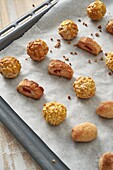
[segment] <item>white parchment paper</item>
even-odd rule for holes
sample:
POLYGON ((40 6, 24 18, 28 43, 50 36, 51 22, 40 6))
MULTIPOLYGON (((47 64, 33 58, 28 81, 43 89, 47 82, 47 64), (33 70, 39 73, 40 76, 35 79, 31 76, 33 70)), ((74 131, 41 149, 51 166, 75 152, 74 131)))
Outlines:
POLYGON ((107 6, 107 13, 101 21, 93 22, 87 17, 86 11, 87 5, 93 1, 91 0, 62 0, 52 9, 34 26, 21 38, 15 41, 4 50, 0 52, 0 58, 7 56, 14 56, 18 58, 21 63, 22 67, 20 75, 15 79, 10 80, 3 78, 0 74, 0 93, 3 97, 22 118, 43 140, 47 144, 68 166, 72 170, 98 170, 98 159, 104 152, 113 151, 113 120, 108 120, 98 117, 95 112, 96 107, 98 106, 100 102, 108 100, 113 100, 113 76, 108 75, 109 71, 105 66, 105 61, 100 61, 100 59, 105 53, 113 50, 113 37, 105 31, 105 26, 109 20, 113 18, 112 10, 113 4, 112 0, 104 0, 107 6), (68 112, 66 120, 60 125, 56 127, 51 126, 43 119, 42 113, 43 103, 57 101, 63 104, 67 107, 68 112), (88 121, 95 124, 98 128, 98 138, 92 142, 83 144, 84 143, 74 143, 71 139, 71 131, 72 127, 86 121, 88 121), (96 94, 93 98, 86 100, 78 99, 75 95, 72 85, 75 79, 80 75, 85 76, 91 76, 95 80, 97 91, 96 89, 96 94), (59 59, 64 61, 63 56, 64 55, 69 58, 71 64, 74 71, 74 75, 71 81, 48 74, 47 67, 51 59, 59 59), (79 33, 76 39, 73 40, 71 44, 67 44, 67 42, 61 39, 61 48, 59 49, 53 48, 56 43, 56 39, 61 38, 57 33, 57 29, 60 23, 67 19, 71 19, 76 22, 79 28, 79 33), (26 78, 38 82, 45 90, 45 93, 39 101, 35 101, 20 94, 15 90, 20 81, 26 78), (53 53, 49 53, 44 61, 40 62, 33 62, 26 53, 26 47, 29 42, 39 38, 45 40, 53 53), (82 36, 87 36, 92 37, 90 33, 94 34, 93 38, 102 46, 104 53, 101 53, 96 57, 78 48, 73 46, 82 36), (98 25, 102 25, 102 33, 98 30, 98 25), (71 55, 70 51, 74 52, 76 51, 78 55, 71 55), (88 27, 83 26, 83 22, 87 22, 88 27), (99 32, 100 36, 99 38, 94 35, 99 32), (71 96, 72 100, 68 100, 68 95, 71 96), (92 62, 90 65, 88 62, 89 58, 92 62), (94 63, 95 58, 99 61, 94 63), (77 21, 81 18, 81 22, 77 21), (53 41, 49 40, 53 37, 53 41), (28 58, 28 60, 24 59, 28 58))

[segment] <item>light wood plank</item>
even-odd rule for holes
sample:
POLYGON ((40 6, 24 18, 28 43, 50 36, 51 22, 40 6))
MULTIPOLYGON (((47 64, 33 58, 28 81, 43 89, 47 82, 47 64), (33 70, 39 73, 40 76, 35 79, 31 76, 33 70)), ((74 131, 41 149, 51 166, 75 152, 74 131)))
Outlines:
MULTIPOLYGON (((0 169, 1 170, 21 170, 19 169, 24 170, 41 170, 41 169, 31 157, 24 149, 16 140, 14 137, 4 125, 0 123, 0 149, 2 152, 2 156, 0 163, 1 164, 4 166, 4 169, 1 169, 2 167, 0 169), (17 164, 20 160, 22 162, 18 163, 20 164, 20 167, 17 166, 17 164)), ((0 156, 1 158, 1 154, 0 156)))
POLYGON ((1 23, 3 24, 0 24, 4 27, 10 23, 8 12, 7 8, 7 4, 6 0, 0 0, 0 9, 1 23))

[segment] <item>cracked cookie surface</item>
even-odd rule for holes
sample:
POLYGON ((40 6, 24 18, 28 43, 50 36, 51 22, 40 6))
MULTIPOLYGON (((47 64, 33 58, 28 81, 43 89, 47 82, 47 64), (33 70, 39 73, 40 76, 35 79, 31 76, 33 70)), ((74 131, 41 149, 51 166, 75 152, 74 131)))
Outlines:
POLYGON ((77 24, 76 24, 71 20, 66 20, 62 22, 58 28, 58 32, 61 36, 63 39, 67 40, 71 40, 75 38, 77 36, 78 32, 78 28, 77 24))
POLYGON ((48 52, 49 48, 46 43, 47 42, 42 41, 44 40, 39 39, 34 41, 33 41, 28 44, 27 49, 27 53, 30 57, 32 60, 39 61, 44 60, 48 52))
POLYGON ((46 121, 52 125, 56 126, 57 125, 58 125, 63 122, 66 117, 67 113, 67 110, 65 106, 57 102, 48 102, 50 103, 45 103, 43 109, 43 115, 46 121))
POLYGON ((0 59, 0 72, 4 77, 9 78, 16 78, 19 74, 21 69, 21 65, 19 61, 14 57, 9 56, 5 56, 7 57, 2 57, 4 58, 0 59))

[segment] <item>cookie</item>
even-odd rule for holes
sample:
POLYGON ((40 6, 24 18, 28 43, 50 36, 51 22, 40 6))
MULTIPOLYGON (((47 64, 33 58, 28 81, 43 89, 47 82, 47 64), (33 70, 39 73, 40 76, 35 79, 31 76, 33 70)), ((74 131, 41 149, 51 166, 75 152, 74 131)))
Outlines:
POLYGON ((90 18, 93 20, 99 20, 103 18, 103 17, 106 13, 106 5, 102 2, 100 0, 96 0, 96 1, 90 4, 87 8, 87 14, 89 17, 90 18))
POLYGON ((78 32, 78 28, 77 24, 76 24, 71 20, 66 20, 62 22, 58 28, 58 32, 63 39, 67 40, 71 40, 75 38, 77 36, 78 32))
POLYGON ((78 47, 91 53, 92 54, 97 56, 100 52, 102 52, 101 46, 95 41, 91 38, 87 37, 84 37, 80 38, 80 39, 77 44, 78 47))
POLYGON ((17 91, 27 97, 29 97, 37 100, 41 98, 40 97, 43 95, 44 89, 40 86, 38 86, 40 85, 36 83, 36 82, 28 80, 29 79, 23 79, 25 80, 21 81, 17 87, 17 91))
POLYGON ((27 53, 30 57, 32 60, 39 61, 44 60, 48 52, 49 48, 46 43, 47 42, 42 41, 44 40, 39 39, 34 41, 33 41, 28 44, 27 49, 27 53))
POLYGON ((111 70, 113 71, 113 52, 109 52, 108 54, 107 52, 106 61, 105 62, 107 67, 111 70))
POLYGON ((107 119, 113 118, 113 101, 106 101, 99 104, 99 105, 96 109, 97 116, 98 115, 102 117, 107 118, 109 118, 107 119))
POLYGON ((43 109, 43 115, 46 121, 52 125, 54 126, 58 125, 64 121, 66 117, 67 113, 67 110, 65 106, 57 102, 48 102, 50 103, 45 103, 43 109))
POLYGON ((96 88, 94 80, 90 77, 88 76, 86 77, 80 76, 74 83, 73 85, 76 96, 80 98, 85 99, 90 98, 94 96, 96 91, 96 88))
POLYGON ((60 60, 51 60, 49 64, 48 69, 49 74, 50 74, 63 77, 67 79, 71 79, 73 75, 74 71, 73 70, 69 65, 64 62, 60 60))
POLYGON ((96 126, 94 124, 87 122, 83 123, 82 123, 76 126, 72 129, 72 140, 78 142, 89 142, 97 138, 98 131, 96 126))
POLYGON ((111 34, 113 34, 113 20, 111 20, 107 23, 106 27, 106 31, 110 33, 111 34))
POLYGON ((7 57, 2 57, 4 58, 0 59, 0 72, 4 77, 9 78, 16 78, 19 74, 21 69, 21 65, 19 61, 14 57, 9 56, 5 56, 7 57))
POLYGON ((99 170, 113 170, 113 153, 109 152, 105 153, 101 156, 101 157, 99 161, 99 170))

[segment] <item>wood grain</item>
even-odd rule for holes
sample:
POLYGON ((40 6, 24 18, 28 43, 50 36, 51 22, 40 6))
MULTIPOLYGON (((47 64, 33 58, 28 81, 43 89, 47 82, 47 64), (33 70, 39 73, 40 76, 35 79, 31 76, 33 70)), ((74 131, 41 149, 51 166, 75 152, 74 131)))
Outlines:
MULTIPOLYGON (((5 128, 5 127, 1 122, 0 125, 0 170, 41 170, 41 168, 34 162, 30 156, 18 142, 14 137, 9 131, 9 130, 5 128)), ((33 3, 35 6, 43 2, 45 0, 0 0, 0 29, 1 29, 18 18, 20 17, 33 8, 33 3)))
POLYGON ((33 8, 33 6, 36 6, 45 1, 43 0, 0 0, 0 29, 1 29, 6 26, 10 23, 12 22, 23 15, 27 12, 33 8))

